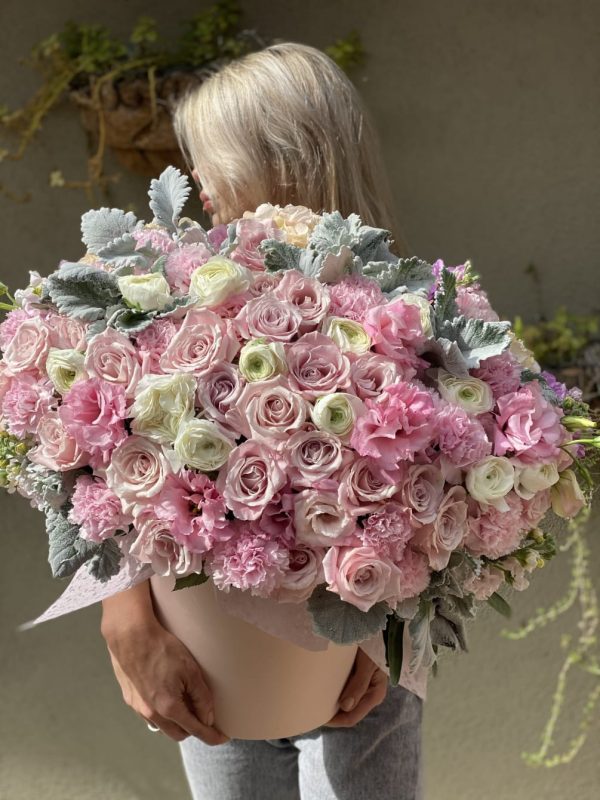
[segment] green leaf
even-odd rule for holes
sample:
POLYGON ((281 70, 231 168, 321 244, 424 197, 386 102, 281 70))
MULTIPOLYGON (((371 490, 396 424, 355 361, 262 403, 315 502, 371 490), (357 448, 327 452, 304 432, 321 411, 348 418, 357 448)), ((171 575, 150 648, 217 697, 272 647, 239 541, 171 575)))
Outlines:
POLYGON ((478 368, 480 361, 503 352, 510 346, 510 322, 506 321, 492 322, 458 316, 451 321, 447 320, 438 325, 437 336, 457 343, 468 369, 478 368))
POLYGON ((403 636, 405 621, 394 614, 390 614, 387 619, 387 625, 384 634, 384 638, 386 657, 386 663, 390 670, 390 681, 392 685, 398 685, 402 668, 403 648, 403 636))
POLYGON ((176 579, 173 591, 191 587, 205 583, 210 578, 206 573, 205 575, 203 568, 200 573, 192 573, 186 576, 182 577, 176 579))
POLYGON ((328 590, 325 584, 321 584, 315 588, 307 603, 307 607, 313 618, 313 631, 318 635, 338 644, 350 644, 366 640, 377 632, 385 628, 390 609, 386 602, 378 602, 365 613, 355 606, 342 600, 336 593, 328 590))
POLYGON ((383 292, 388 293, 394 292, 394 296, 405 291, 415 292, 427 290, 433 285, 434 279, 432 265, 415 256, 408 258, 401 258, 393 262, 383 261, 376 261, 366 264, 362 271, 365 276, 377 280, 383 292))
POLYGON ((441 284, 436 292, 434 300, 435 321, 438 326, 446 320, 451 320, 458 316, 458 308, 456 302, 457 291, 456 290, 456 275, 444 266, 441 273, 441 284))
POLYGON ((150 207, 154 215, 154 221, 175 232, 180 213, 190 193, 191 189, 187 177, 177 167, 169 166, 161 174, 158 179, 153 179, 148 193, 150 200, 150 207))
POLYGON ((499 593, 495 592, 487 599, 487 603, 495 610, 506 618, 510 618, 512 613, 512 609, 506 600, 499 594, 499 593))
POLYGON ((293 245, 274 239, 265 239, 259 245, 259 249, 265 256, 264 260, 265 270, 273 272, 281 270, 298 269, 300 260, 303 250, 293 245))
POLYGON ((105 314, 107 308, 117 302, 121 296, 116 279, 113 275, 94 266, 75 262, 62 264, 59 270, 48 277, 47 286, 50 297, 61 313, 74 318, 89 322, 101 319, 105 314))
POLYGON ((139 311, 124 305, 120 305, 110 309, 107 313, 107 326, 112 327, 121 332, 128 335, 140 332, 151 324, 157 313, 156 311, 139 311))
POLYGON ((46 512, 46 530, 48 535, 49 545, 48 559, 53 577, 60 578, 67 578, 74 574, 80 566, 92 557, 98 547, 96 543, 88 542, 79 536, 79 525, 69 522, 64 512, 48 508, 46 512))
POLYGON ((92 556, 88 564, 88 571, 95 579, 101 582, 106 582, 119 572, 120 564, 123 554, 115 539, 109 538, 101 542, 92 556))
POLYGON ((81 222, 82 241, 91 252, 99 255, 99 251, 109 245, 115 240, 134 230, 137 225, 137 219, 133 213, 117 209, 103 207, 97 210, 91 210, 82 215, 81 222))

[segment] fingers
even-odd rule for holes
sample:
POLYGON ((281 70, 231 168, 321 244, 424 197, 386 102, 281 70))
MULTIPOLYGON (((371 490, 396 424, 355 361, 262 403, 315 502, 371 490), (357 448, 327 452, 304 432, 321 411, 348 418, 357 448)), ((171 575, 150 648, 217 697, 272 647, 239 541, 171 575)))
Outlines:
POLYGON ((168 696, 158 704, 159 713, 185 731, 187 735, 195 736, 210 745, 223 744, 230 739, 215 728, 204 723, 199 719, 194 711, 187 705, 192 703, 188 698, 182 695, 178 697, 168 696))
POLYGON ((348 712, 341 710, 325 725, 329 727, 352 727, 366 717, 368 713, 385 699, 387 693, 388 683, 388 677, 382 670, 377 670, 369 687, 357 704, 348 712))
POLYGON ((339 704, 342 710, 347 712, 354 708, 359 702, 369 687, 372 678, 378 667, 360 648, 357 653, 353 669, 344 687, 339 699, 339 704))

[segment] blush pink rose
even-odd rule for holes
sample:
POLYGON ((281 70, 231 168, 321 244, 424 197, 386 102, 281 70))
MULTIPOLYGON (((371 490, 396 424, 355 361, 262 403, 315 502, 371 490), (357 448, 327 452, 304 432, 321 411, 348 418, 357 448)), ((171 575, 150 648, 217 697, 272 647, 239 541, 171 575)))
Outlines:
POLYGON ((234 320, 235 327, 241 337, 245 339, 267 337, 269 341, 289 342, 298 334, 302 318, 300 313, 296 306, 285 300, 281 300, 271 291, 262 296, 250 299, 241 309, 234 320))
POLYGON ((18 308, 6 314, 0 326, 0 348, 4 351, 16 334, 18 329, 24 321, 33 317, 26 309, 18 308))
POLYGON ((52 384, 48 380, 40 379, 30 372, 23 372, 11 379, 8 383, 2 401, 2 414, 9 432, 15 436, 22 437, 29 433, 35 433, 42 416, 55 409, 57 405, 52 384))
POLYGON ((343 542, 355 532, 356 524, 353 515, 339 503, 337 492, 309 489, 301 491, 295 496, 294 519, 297 541, 313 546, 320 546, 343 542))
POLYGON ((299 430, 287 439, 286 447, 288 464, 287 473, 293 488, 309 488, 317 481, 330 477, 342 466, 344 451, 340 439, 329 432, 317 430, 299 430))
POLYGON ((72 349, 83 351, 86 349, 86 326, 78 320, 68 317, 56 314, 49 314, 45 316, 45 322, 49 331, 49 343, 50 347, 61 349, 72 349))
POLYGON ((299 603, 308 599, 316 586, 324 580, 322 563, 325 552, 325 548, 312 548, 306 545, 298 544, 289 551, 289 563, 288 567, 281 576, 278 583, 271 596, 276 602, 290 602, 299 603))
POLYGON ((216 587, 227 592, 232 586, 243 591, 249 591, 253 595, 263 597, 271 596, 288 566, 289 558, 287 549, 280 543, 263 534, 257 534, 252 531, 239 526, 237 535, 225 542, 220 542, 215 546, 208 570, 216 587))
MULTIPOLYGON (((219 422, 230 431, 237 434, 237 429, 231 426, 227 419, 228 412, 236 412, 239 399, 246 382, 236 366, 224 361, 219 361, 211 366, 198 377, 197 397, 198 403, 208 417, 219 422)), ((233 420, 237 423, 238 417, 233 420)))
POLYGON ((50 345, 49 329, 44 320, 39 316, 32 316, 21 322, 16 331, 14 336, 3 351, 3 361, 13 373, 17 373, 29 370, 36 370, 44 373, 46 359, 50 345))
POLYGON ((390 483, 377 468, 374 460, 366 457, 359 457, 346 464, 341 472, 339 480, 339 500, 350 508, 354 517, 379 508, 381 501, 391 498, 398 488, 396 483, 390 483))
POLYGON ((402 460, 414 460, 415 454, 428 446, 436 436, 434 401, 430 392, 410 383, 400 381, 387 387, 377 399, 364 401, 368 411, 356 420, 351 439, 351 445, 360 455, 369 456, 377 460, 378 465, 387 470, 394 470, 402 460))
POLYGON ((306 276, 297 270, 286 270, 274 293, 278 298, 292 304, 297 309, 301 316, 300 332, 305 333, 314 329, 320 324, 327 314, 330 307, 330 287, 313 278, 306 276))
POLYGON ((111 460, 106 472, 106 481, 110 489, 120 497, 125 509, 129 510, 154 498, 162 489, 168 476, 173 473, 173 468, 163 448, 158 444, 144 437, 133 435, 123 440, 112 453, 111 460))
POLYGON ((514 454, 525 464, 551 461, 556 459, 560 453, 559 446, 564 441, 565 433, 560 421, 563 413, 561 409, 549 403, 543 396, 538 381, 531 381, 514 394, 504 395, 497 400, 496 422, 497 426, 494 437, 494 451, 496 455, 514 454))
POLYGON ((365 612, 378 602, 390 600, 396 597, 399 571, 390 560, 378 554, 374 547, 338 547, 334 546, 329 548, 323 560, 323 571, 328 590, 335 592, 346 602, 350 603, 365 612))
POLYGON ((153 517, 149 508, 144 515, 136 520, 136 526, 137 534, 130 548, 130 554, 141 563, 150 564, 154 573, 164 577, 169 576, 183 577, 192 573, 198 573, 202 570, 203 564, 201 555, 190 551, 173 537, 170 530, 170 522, 153 517))
POLYGON ((267 292, 274 290, 278 286, 282 279, 284 274, 283 272, 274 273, 268 272, 255 272, 253 275, 253 281, 249 289, 250 296, 255 297, 261 296, 267 292))
POLYGON ((108 328, 101 333, 94 336, 89 340, 84 363, 85 369, 90 377, 94 376, 109 383, 123 386, 126 399, 132 399, 143 372, 137 350, 126 336, 112 328, 108 328))
POLYGON ((217 360, 231 361, 237 353, 240 345, 229 320, 223 320, 219 315, 208 309, 193 310, 188 313, 183 323, 160 359, 161 370, 166 373, 184 372, 203 373, 217 360))
POLYGON ((104 480, 98 476, 82 475, 76 481, 74 491, 71 497, 72 507, 69 512, 68 520, 79 525, 82 538, 96 542, 100 542, 107 538, 112 537, 118 531, 127 531, 132 520, 130 516, 122 512, 120 500, 107 486, 104 480))
POLYGON ((360 355, 349 354, 351 365, 351 383, 354 391, 363 401, 369 398, 373 399, 379 396, 383 390, 395 382, 401 377, 396 362, 389 358, 373 352, 368 352, 360 355))
POLYGON ((302 428, 308 417, 310 408, 308 402, 299 394, 290 390, 286 380, 279 375, 274 378, 265 381, 251 382, 245 385, 237 402, 237 408, 226 413, 226 422, 239 433, 278 448, 283 444, 288 449, 286 442, 291 435, 302 428))
POLYGON ((266 506, 286 483, 285 463, 277 453, 266 445, 249 439, 231 451, 227 463, 220 471, 216 484, 217 488, 224 497, 227 505, 239 520, 253 520, 258 518, 266 506))
POLYGON ((28 453, 28 459, 34 463, 39 464, 49 469, 61 472, 72 470, 87 464, 89 460, 88 455, 79 447, 75 437, 68 433, 57 413, 49 413, 42 416, 37 426, 36 437, 38 442, 37 446, 28 453))
POLYGON ((331 299, 331 307, 330 314, 347 318, 362 323, 368 311, 373 308, 385 304, 385 297, 378 283, 374 280, 358 275, 347 276, 329 288, 331 299))
POLYGON ((444 569, 448 564, 452 552, 459 547, 468 530, 466 492, 462 486, 453 486, 446 494, 440 504, 435 518, 433 522, 422 527, 415 535, 411 544, 427 556, 430 567, 437 572, 444 569))
POLYGON ((349 360, 329 337, 319 332, 313 332, 302 335, 297 341, 287 346, 286 350, 290 387, 294 390, 300 392, 307 400, 314 400, 320 395, 347 389, 350 383, 350 364, 349 360))
POLYGON ((282 238, 279 229, 270 221, 260 221, 256 219, 238 219, 236 223, 236 245, 228 257, 254 271, 264 271, 264 254, 259 248, 260 243, 267 238, 282 238))
POLYGON ((399 495, 404 505, 412 510, 413 517, 416 522, 422 524, 428 524, 435 520, 442 500, 444 488, 444 478, 438 467, 432 464, 414 465, 409 467, 400 485, 399 495))

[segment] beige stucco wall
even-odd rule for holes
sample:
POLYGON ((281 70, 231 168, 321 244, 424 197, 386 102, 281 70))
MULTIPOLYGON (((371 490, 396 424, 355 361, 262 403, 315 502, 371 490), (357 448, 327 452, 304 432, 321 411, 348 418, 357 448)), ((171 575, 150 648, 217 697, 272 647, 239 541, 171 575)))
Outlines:
MULTIPOLYGON (((379 126, 404 234, 416 253, 452 264, 471 257, 501 314, 537 314, 536 295, 522 272, 531 261, 543 272, 545 310, 559 303, 588 310, 600 307, 596 276, 600 262, 600 157, 599 50, 600 4, 591 0, 466 0, 414 2, 347 0, 338 2, 246 0, 247 21, 271 35, 322 45, 354 27, 361 28, 371 59, 359 83, 379 126)), ((0 569, 0 799, 9 800, 57 799, 168 800, 187 796, 174 744, 150 734, 122 704, 98 630, 98 607, 18 635, 14 626, 44 609, 62 588, 50 578, 41 520, 19 497, 1 497, 2 527, 0 569)), ((528 769, 518 758, 523 749, 534 749, 548 710, 561 657, 558 629, 548 628, 525 642, 513 643, 498 638, 504 621, 489 613, 474 623, 470 655, 444 661, 427 703, 425 728, 427 800, 555 800, 569 796, 592 800, 600 781, 597 719, 590 742, 574 764, 549 771, 528 769)), ((49 189, 46 178, 50 169, 62 168, 68 178, 80 177, 85 150, 83 137, 67 105, 45 125, 45 135, 23 163, 1 168, 1 181, 34 196, 30 204, 18 207, 1 196, 2 278, 15 287, 29 268, 50 272, 60 259, 79 256, 78 217, 89 206, 81 193, 49 189)), ((203 4, 128 2, 1 0, 0 101, 17 104, 36 86, 32 74, 15 63, 35 41, 61 26, 67 18, 100 22, 125 31, 139 13, 155 13, 167 30, 203 4)), ((516 598, 516 624, 540 605, 558 597, 568 578, 568 560, 559 558, 543 572, 532 591, 516 598)), ((105 205, 135 204, 140 214, 146 206, 146 180, 124 176, 105 205)), ((564 731, 571 733, 587 684, 580 679, 567 708, 564 731)), ((595 575, 600 557, 596 536, 595 575)))

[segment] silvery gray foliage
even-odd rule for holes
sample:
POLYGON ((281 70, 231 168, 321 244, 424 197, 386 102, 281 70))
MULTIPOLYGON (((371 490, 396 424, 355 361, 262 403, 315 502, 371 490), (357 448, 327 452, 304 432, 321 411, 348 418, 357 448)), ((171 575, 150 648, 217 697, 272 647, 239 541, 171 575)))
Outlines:
POLYGON ((351 214, 345 219, 338 210, 333 212, 325 212, 310 234, 309 247, 323 253, 338 253, 342 246, 346 245, 351 249, 358 248, 370 229, 366 229, 361 237, 361 230, 366 228, 357 214, 351 214))
POLYGON ((49 295, 60 312, 68 316, 88 322, 93 322, 103 317, 108 307, 115 304, 121 297, 116 277, 110 273, 88 264, 75 262, 62 264, 58 271, 48 277, 47 284, 49 295))
MULTIPOLYGON (((480 319, 467 318, 461 315, 451 320, 447 320, 438 323, 436 332, 439 342, 446 348, 445 341, 455 342, 468 369, 477 368, 482 360, 502 353, 510 346, 510 329, 511 325, 509 321, 488 322, 480 319)), ((449 349, 456 357, 456 349, 449 349)))
POLYGON ((178 232, 176 238, 179 243, 184 244, 203 244, 212 250, 212 247, 208 238, 207 231, 196 221, 188 217, 183 217, 179 219, 178 232))
POLYGON ((99 249, 97 255, 109 264, 113 273, 119 275, 130 274, 134 268, 145 270, 151 265, 151 251, 143 249, 136 251, 137 242, 130 233, 126 233, 118 239, 115 239, 105 246, 99 249))
POLYGON ((542 394, 548 401, 554 405, 560 405, 560 401, 557 395, 549 385, 543 375, 540 374, 528 369, 523 369, 520 374, 520 379, 521 383, 528 383, 535 380, 539 383, 542 394))
POLYGON ((435 609, 433 601, 423 598, 421 599, 416 613, 409 623, 409 632, 411 641, 412 651, 411 658, 409 664, 409 671, 413 672, 424 666, 428 671, 436 661, 436 655, 432 645, 431 636, 431 623, 435 615, 435 609))
POLYGON ((375 603, 366 613, 350 603, 345 602, 334 592, 327 590, 325 584, 320 584, 315 589, 306 604, 313 620, 313 630, 316 634, 339 644, 350 644, 366 640, 386 627, 387 617, 391 612, 390 607, 384 602, 375 603))
POLYGON ((445 267, 441 269, 440 282, 434 297, 434 316, 433 321, 435 330, 447 320, 452 320, 460 315, 456 301, 457 293, 457 284, 456 275, 445 267))
POLYGON ((138 223, 136 216, 131 212, 125 212, 120 209, 101 207, 103 208, 91 210, 82 215, 81 222, 82 241, 91 252, 99 255, 100 250, 107 247, 116 240, 131 232, 142 223, 138 223))
POLYGON ((426 355, 430 361, 438 367, 442 367, 456 377, 465 378, 469 376, 469 370, 465 359, 461 350, 457 343, 443 338, 431 339, 427 341, 421 355, 426 355))
POLYGON ((386 261, 371 262, 364 266, 363 272, 365 276, 376 280, 384 293, 392 294, 392 298, 404 292, 422 293, 426 292, 432 287, 434 282, 433 267, 427 262, 415 256, 408 258, 400 258, 390 262, 386 261))
POLYGON ((118 573, 123 554, 115 539, 109 538, 101 542, 88 562, 87 568, 90 574, 97 580, 101 582, 105 582, 118 573))
POLYGON ((19 490, 33 502, 35 498, 35 507, 39 510, 44 510, 48 507, 58 511, 68 498, 72 486, 73 480, 68 473, 62 473, 47 469, 41 465, 25 460, 19 480, 19 490))
POLYGON ((388 230, 366 226, 361 226, 359 230, 359 242, 352 247, 353 252, 361 261, 363 265, 372 262, 397 262, 397 257, 390 250, 390 234, 388 230))
POLYGON ((78 525, 68 521, 65 510, 55 510, 49 507, 46 512, 46 528, 48 536, 49 548, 48 560, 50 565, 53 577, 66 578, 74 574, 80 566, 91 558, 98 548, 98 544, 81 539, 78 525))
POLYGON ((226 231, 226 235, 219 247, 219 254, 223 256, 228 256, 237 245, 237 223, 233 222, 227 223, 226 231))
POLYGON ((180 213, 191 191, 188 179, 180 170, 172 166, 168 166, 160 175, 158 179, 152 179, 148 193, 150 200, 150 208, 154 214, 154 221, 172 232, 176 232, 180 213))
POLYGON ((267 271, 275 272, 280 270, 299 269, 301 255, 304 251, 294 245, 288 244, 276 239, 264 239, 259 245, 259 249, 264 255, 264 264, 267 271))

